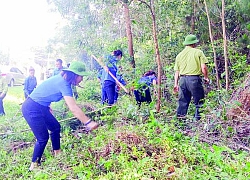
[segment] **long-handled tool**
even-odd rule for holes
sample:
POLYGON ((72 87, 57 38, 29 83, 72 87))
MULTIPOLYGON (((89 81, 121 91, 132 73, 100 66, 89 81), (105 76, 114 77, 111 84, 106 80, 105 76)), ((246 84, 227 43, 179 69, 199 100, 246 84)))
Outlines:
MULTIPOLYGON (((18 134, 32 130, 29 128, 30 129, 25 129, 21 131, 17 132, 8 131, 3 133, 0 133, 0 136, 9 135, 16 134, 18 134)), ((109 108, 112 106, 107 106, 103 107, 93 111, 87 112, 86 111, 85 115, 95 114, 94 113, 102 111, 107 108, 109 108)), ((75 117, 68 117, 70 118, 62 119, 58 121, 59 123, 71 120, 77 120, 77 118, 75 117)))
MULTIPOLYGON (((115 80, 119 87, 120 86, 128 95, 129 93, 129 92, 123 84, 119 82, 117 78, 109 71, 108 70, 109 75, 115 80)), ((93 54, 92 56, 101 66, 101 67, 105 69, 104 67, 106 66, 104 64, 100 59, 96 58, 93 54)))

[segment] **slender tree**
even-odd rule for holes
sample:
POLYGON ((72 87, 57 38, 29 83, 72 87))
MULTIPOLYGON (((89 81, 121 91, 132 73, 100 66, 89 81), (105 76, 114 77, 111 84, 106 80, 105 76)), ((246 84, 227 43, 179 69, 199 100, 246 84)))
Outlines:
POLYGON ((218 89, 220 89, 219 73, 218 72, 218 65, 216 57, 216 53, 214 45, 214 41, 212 31, 210 18, 208 9, 207 5, 206 0, 204 0, 204 3, 206 11, 207 18, 208 22, 209 34, 212 47, 213 51, 214 58, 214 62, 216 74, 216 84, 218 89))
POLYGON ((133 39, 131 25, 130 13, 129 12, 128 1, 124 0, 123 1, 124 14, 125 18, 126 26, 126 30, 128 41, 128 50, 130 58, 130 61, 132 68, 135 68, 134 52, 133 45, 133 39))
POLYGON ((193 34, 195 31, 195 22, 196 8, 196 1, 194 0, 192 0, 192 10, 191 25, 191 33, 193 34))
POLYGON ((228 90, 229 86, 229 79, 228 64, 227 49, 227 43, 226 32, 225 17, 225 2, 226 1, 222 0, 221 18, 222 24, 223 36, 224 52, 225 67, 226 81, 226 90, 228 90))
POLYGON ((156 109, 158 113, 160 111, 161 99, 161 76, 162 72, 161 61, 159 48, 157 34, 157 28, 156 17, 155 13, 154 0, 150 0, 150 4, 142 0, 138 0, 141 2, 145 4, 150 10, 152 19, 153 35, 155 48, 156 60, 158 68, 158 76, 157 81, 158 85, 157 92, 157 102, 156 109))

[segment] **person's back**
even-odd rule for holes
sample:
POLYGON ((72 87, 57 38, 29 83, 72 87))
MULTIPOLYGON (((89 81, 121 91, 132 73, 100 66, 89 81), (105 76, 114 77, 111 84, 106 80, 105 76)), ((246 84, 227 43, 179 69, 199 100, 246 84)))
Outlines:
POLYGON ((206 60, 204 56, 202 51, 196 48, 190 47, 191 46, 187 46, 177 55, 176 60, 177 65, 179 68, 179 72, 180 70, 181 74, 190 75, 200 75, 202 74, 201 67, 201 63, 206 62, 206 60))
POLYGON ((156 80, 155 73, 154 71, 148 71, 140 78, 136 86, 137 86, 135 90, 134 89, 134 93, 137 104, 140 108, 142 102, 147 102, 148 104, 152 102, 151 94, 150 91, 150 87, 153 83, 154 86, 156 84, 156 80))
POLYGON ((72 91, 71 84, 64 80, 62 76, 60 74, 55 76, 54 76, 41 83, 30 95, 31 99, 32 99, 36 102, 44 106, 50 106, 48 105, 52 102, 56 102, 62 99, 63 95, 72 96, 73 92, 72 91))
POLYGON ((156 79, 155 72, 151 71, 148 71, 148 72, 144 74, 145 75, 141 77, 138 82, 139 84, 144 86, 144 85, 148 87, 152 85, 155 80, 156 82, 157 77, 156 79))

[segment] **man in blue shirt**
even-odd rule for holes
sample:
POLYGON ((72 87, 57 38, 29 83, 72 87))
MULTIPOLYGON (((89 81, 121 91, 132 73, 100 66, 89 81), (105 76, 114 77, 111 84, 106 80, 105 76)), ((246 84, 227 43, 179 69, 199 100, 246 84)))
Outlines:
POLYGON ((57 59, 56 62, 56 67, 53 72, 52 76, 54 76, 60 73, 64 68, 62 65, 62 63, 63 63, 61 59, 57 59))
POLYGON ((25 79, 24 86, 24 93, 25 99, 27 98, 36 87, 37 85, 37 80, 35 76, 34 77, 35 71, 36 70, 32 67, 30 67, 29 72, 29 76, 25 79))

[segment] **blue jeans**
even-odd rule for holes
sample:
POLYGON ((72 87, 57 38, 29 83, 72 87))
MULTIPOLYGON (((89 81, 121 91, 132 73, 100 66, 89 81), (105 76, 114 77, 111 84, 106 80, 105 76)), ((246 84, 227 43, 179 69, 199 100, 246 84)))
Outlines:
POLYGON ((187 113, 190 102, 192 97, 193 97, 193 99, 196 109, 194 116, 198 121, 201 117, 199 108, 200 109, 203 103, 204 99, 204 90, 202 84, 202 78, 201 80, 200 76, 182 76, 180 77, 179 86, 179 90, 177 114, 177 117, 185 117, 187 113))
POLYGON ((115 88, 114 101, 114 103, 116 103, 118 99, 119 94, 119 90, 116 84, 115 88))
POLYGON ((22 106, 22 111, 23 115, 31 129, 37 140, 35 144, 32 158, 32 162, 36 162, 36 160, 39 164, 50 135, 52 146, 53 150, 59 150, 60 148, 60 131, 61 127, 59 123, 56 119, 51 113, 49 109, 49 107, 43 106, 35 102, 30 98, 28 97, 24 102, 22 106), (51 133, 49 135, 48 129, 51 133))
POLYGON ((104 80, 103 87, 103 97, 107 97, 107 100, 109 105, 113 105, 114 103, 115 89, 116 83, 112 81, 106 80, 105 82, 104 80))
POLYGON ((106 94, 103 86, 101 86, 101 104, 104 105, 107 101, 107 95, 106 94))
POLYGON ((5 97, 5 96, 1 98, 0 99, 0 116, 5 115, 4 107, 3 104, 3 100, 5 97))

